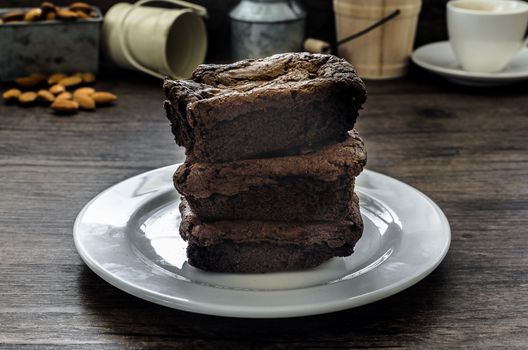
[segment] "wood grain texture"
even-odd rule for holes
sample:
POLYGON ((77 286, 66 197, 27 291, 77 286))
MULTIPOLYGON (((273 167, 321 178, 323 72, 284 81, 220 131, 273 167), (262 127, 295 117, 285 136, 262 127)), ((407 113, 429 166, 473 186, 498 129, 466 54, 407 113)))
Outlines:
POLYGON ((75 250, 72 238, 72 226, 77 213, 88 200, 105 188, 132 175, 183 160, 183 154, 174 143, 161 106, 162 94, 159 81, 129 72, 115 71, 97 85, 120 96, 117 106, 69 117, 56 117, 46 109, 0 106, 0 334, 0 349, 189 349, 244 348, 313 349, 364 347, 427 348, 525 348, 528 344, 528 97, 526 84, 498 90, 473 90, 454 86, 420 71, 414 71, 404 80, 367 83, 370 93, 366 108, 362 111, 358 127, 365 139, 369 154, 368 168, 396 177, 425 192, 443 208, 452 226, 453 241, 446 259, 431 275, 411 288, 385 300, 359 308, 320 316, 274 320, 248 320, 205 316, 168 309, 133 297, 109 285, 85 267, 75 250))

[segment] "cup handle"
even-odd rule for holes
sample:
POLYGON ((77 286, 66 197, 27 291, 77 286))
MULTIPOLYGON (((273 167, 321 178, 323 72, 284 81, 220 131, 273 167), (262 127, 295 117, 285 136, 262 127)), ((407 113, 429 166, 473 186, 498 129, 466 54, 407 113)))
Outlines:
MULTIPOLYGON (((204 7, 184 1, 180 0, 140 0, 134 4, 125 14, 122 19, 119 26, 121 29, 119 37, 119 43, 122 51, 125 57, 130 64, 136 69, 145 73, 161 79, 165 79, 165 75, 164 75, 145 66, 138 62, 131 54, 125 39, 124 36, 126 25, 125 23, 129 15, 132 11, 138 7, 150 2, 165 2, 181 6, 182 7, 189 8, 190 11, 196 12, 199 16, 207 17, 207 11, 204 7)), ((176 78, 181 78, 179 77, 173 77, 176 78)))

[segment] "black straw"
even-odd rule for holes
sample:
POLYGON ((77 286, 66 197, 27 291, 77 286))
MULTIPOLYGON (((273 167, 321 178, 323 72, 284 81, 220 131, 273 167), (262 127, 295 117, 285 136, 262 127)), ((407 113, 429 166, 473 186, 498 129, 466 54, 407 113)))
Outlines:
MULTIPOLYGON (((393 12, 392 13, 376 22, 362 30, 347 37, 337 42, 335 46, 337 47, 347 42, 355 39, 367 33, 380 26, 386 22, 400 15, 401 11, 398 9, 393 12)), ((338 50, 334 50, 335 53, 338 50)))

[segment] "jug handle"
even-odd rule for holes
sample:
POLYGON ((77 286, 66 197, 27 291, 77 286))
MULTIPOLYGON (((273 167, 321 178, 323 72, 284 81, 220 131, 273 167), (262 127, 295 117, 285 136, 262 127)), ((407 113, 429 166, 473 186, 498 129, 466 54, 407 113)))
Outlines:
POLYGON ((171 3, 175 5, 179 5, 182 7, 191 9, 199 15, 205 18, 208 18, 207 10, 205 7, 185 1, 181 0, 140 0, 134 5, 140 6, 148 2, 166 2, 171 3))
POLYGON ((312 53, 323 53, 328 54, 332 53, 337 53, 337 48, 341 45, 346 43, 368 33, 373 30, 387 22, 400 15, 401 11, 397 9, 391 13, 387 16, 381 19, 358 32, 355 33, 333 44, 325 41, 314 38, 310 38, 306 39, 303 45, 306 51, 312 53))
MULTIPOLYGON (((150 2, 165 2, 181 6, 182 7, 189 8, 189 11, 192 11, 203 17, 207 18, 207 11, 204 7, 184 1, 180 0, 141 0, 137 2, 126 12, 121 21, 120 26, 123 29, 120 31, 119 40, 120 46, 125 57, 132 66, 138 70, 158 78, 163 79, 167 76, 160 73, 149 68, 144 66, 135 59, 130 52, 125 40, 124 36, 125 30, 125 23, 131 11, 138 7, 150 2)), ((181 79, 181 77, 172 77, 174 78, 181 79)))

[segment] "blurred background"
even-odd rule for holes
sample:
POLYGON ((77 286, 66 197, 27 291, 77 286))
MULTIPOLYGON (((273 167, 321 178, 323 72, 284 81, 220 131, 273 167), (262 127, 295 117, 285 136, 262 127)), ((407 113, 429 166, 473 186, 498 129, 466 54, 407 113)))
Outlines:
MULTIPOLYGON (((194 0, 190 2, 206 7, 209 13, 209 17, 206 22, 209 40, 207 61, 223 61, 230 58, 229 50, 230 44, 230 27, 229 12, 241 1, 237 0, 194 0)), ((423 0, 416 36, 415 47, 431 42, 447 39, 445 8, 447 0, 423 0)), ((331 0, 299 0, 307 14, 306 23, 306 37, 313 37, 332 42, 335 40, 335 22, 331 0)), ((38 6, 43 2, 39 0, 20 0, 8 1, 0 1, 0 7, 29 7, 38 6)), ((99 7, 104 14, 112 5, 121 2, 133 3, 136 1, 110 0, 92 0, 88 3, 99 7)), ((58 0, 52 3, 61 6, 69 5, 72 1, 62 1, 58 0)), ((161 2, 155 6, 166 6, 161 2)))

